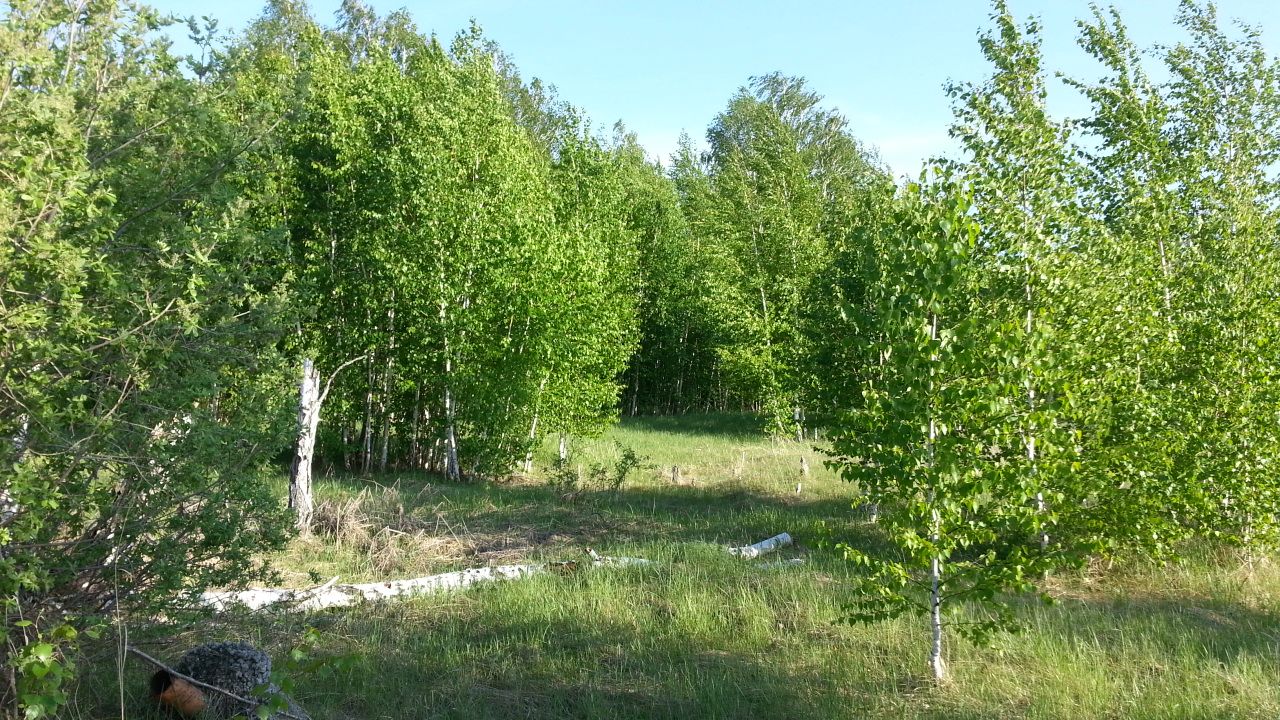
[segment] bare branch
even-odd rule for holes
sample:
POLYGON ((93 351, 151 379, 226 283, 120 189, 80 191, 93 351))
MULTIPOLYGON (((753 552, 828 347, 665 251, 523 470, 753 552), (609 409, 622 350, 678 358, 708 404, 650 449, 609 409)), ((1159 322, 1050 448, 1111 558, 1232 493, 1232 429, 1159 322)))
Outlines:
POLYGON ((351 365, 367 358, 366 354, 348 360, 335 369, 328 379, 318 400, 319 406, 323 404, 331 388, 332 383, 340 372, 351 365))

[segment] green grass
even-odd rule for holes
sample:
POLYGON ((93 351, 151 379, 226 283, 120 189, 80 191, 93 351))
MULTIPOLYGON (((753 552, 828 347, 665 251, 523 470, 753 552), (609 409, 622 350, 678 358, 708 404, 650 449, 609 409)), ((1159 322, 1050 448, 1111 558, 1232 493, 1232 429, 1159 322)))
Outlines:
MULTIPOLYGON (((1280 572, 1267 562, 1247 570, 1231 554, 1204 552, 1176 565, 1125 564, 1055 579, 1053 606, 1029 600, 1019 608, 1028 629, 980 649, 955 638, 947 648, 954 681, 938 689, 925 680, 926 626, 915 617, 856 627, 837 622, 849 597, 852 569, 815 542, 823 528, 843 539, 873 547, 876 532, 851 509, 852 489, 821 467, 821 456, 806 445, 761 439, 746 418, 716 416, 630 420, 599 440, 578 443, 574 464, 611 463, 619 440, 657 463, 615 491, 587 488, 570 494, 533 478, 501 484, 451 485, 418 475, 321 479, 321 534, 295 543, 275 560, 288 582, 300 586, 338 574, 346 581, 408 577, 475 565, 585 558, 585 548, 654 559, 653 567, 587 569, 386 604, 300 616, 223 616, 177 635, 172 645, 155 651, 171 658, 193 643, 229 637, 257 642, 281 658, 310 625, 322 633, 316 657, 343 660, 331 668, 295 678, 296 697, 320 718, 955 718, 1259 718, 1280 716, 1280 622, 1280 572), (768 567, 727 557, 720 546, 753 542, 785 530, 799 540, 781 556, 806 558, 802 566, 768 567), (802 453, 813 470, 796 495, 802 453), (672 465, 681 466, 682 486, 671 483, 672 465)), ((70 717, 121 717, 114 666, 104 661, 80 689, 70 717)), ((145 719, 145 667, 126 667, 125 717, 145 719)), ((544 473, 555 449, 549 442, 537 458, 544 473)))

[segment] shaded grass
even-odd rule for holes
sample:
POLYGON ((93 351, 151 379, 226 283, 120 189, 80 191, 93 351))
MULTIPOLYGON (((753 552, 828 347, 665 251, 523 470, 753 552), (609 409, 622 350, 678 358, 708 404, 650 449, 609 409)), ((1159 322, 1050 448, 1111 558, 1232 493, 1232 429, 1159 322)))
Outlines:
MULTIPOLYGON (((567 497, 534 479, 506 484, 448 485, 422 475, 382 477, 378 488, 359 478, 330 478, 320 485, 322 531, 314 540, 296 542, 275 561, 296 585, 337 574, 350 581, 418 575, 466 566, 544 559, 579 559, 590 546, 604 553, 652 558, 652 567, 590 569, 380 605, 300 616, 223 616, 178 636, 167 657, 196 642, 222 638, 248 639, 283 656, 309 625, 322 632, 317 656, 345 661, 334 668, 296 678, 298 699, 318 718, 1253 718, 1279 715, 1280 572, 1266 561, 1249 571, 1231 554, 1205 551, 1170 566, 1135 561, 1056 577, 1053 606, 1030 601, 1019 606, 1026 632, 999 636, 985 649, 956 640, 947 648, 955 682, 937 689, 925 681, 926 625, 914 617, 855 627, 837 623, 855 580, 851 568, 816 542, 825 532, 870 548, 877 535, 850 507, 853 493, 811 457, 813 472, 797 497, 798 459, 808 446, 758 439, 743 420, 691 418, 627 422, 600 440, 578 443, 574 450, 583 463, 609 462, 618 439, 661 464, 688 466, 692 484, 675 486, 663 472, 649 471, 614 492, 592 488, 567 497), (758 540, 786 529, 800 541, 784 555, 805 557, 802 566, 768 567, 727 557, 720 547, 758 540)), ((113 669, 81 687, 73 717, 120 717, 113 669)), ((127 667, 126 717, 150 718, 143 695, 145 668, 127 667)), ((555 449, 550 443, 537 457, 545 469, 555 449)))

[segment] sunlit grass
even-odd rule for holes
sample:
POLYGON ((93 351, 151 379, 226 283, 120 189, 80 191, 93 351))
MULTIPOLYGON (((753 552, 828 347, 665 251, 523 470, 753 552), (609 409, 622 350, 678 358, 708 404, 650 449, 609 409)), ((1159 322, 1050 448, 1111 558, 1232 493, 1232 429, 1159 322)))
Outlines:
MULTIPOLYGON (((659 466, 634 476, 615 492, 591 487, 569 493, 541 482, 555 454, 553 441, 539 450, 535 477, 501 484, 451 485, 420 475, 320 479, 320 529, 315 539, 298 540, 275 560, 289 583, 302 586, 338 574, 345 582, 415 576, 461 567, 549 559, 585 559, 585 549, 650 558, 652 567, 588 569, 379 605, 300 616, 227 616, 181 632, 167 657, 196 642, 237 637, 259 643, 281 658, 310 625, 322 632, 316 657, 345 660, 334 668, 295 678, 297 696, 316 718, 1057 718, 1256 718, 1280 716, 1280 622, 1280 572, 1268 560, 1247 564, 1231 553, 1205 550, 1170 566, 1134 561, 1054 577, 1051 606, 1030 600, 1019 606, 1025 632, 997 636, 988 648, 953 639, 946 649, 954 681, 938 689, 925 680, 926 624, 914 617, 855 627, 838 622, 855 580, 852 568, 817 543, 822 532, 871 548, 876 532, 852 508, 853 490, 821 466, 821 457, 806 444, 763 440, 743 417, 627 421, 599 440, 574 442, 574 464, 612 463, 620 441, 659 466), (782 557, 803 557, 803 565, 782 567, 730 558, 722 546, 752 542, 785 530, 798 540, 782 557), (799 456, 808 456, 811 475, 800 478, 799 456), (681 485, 671 481, 673 465, 681 466, 681 485)), ((119 717, 114 668, 104 664, 80 690, 71 717, 119 717)), ((126 717, 149 717, 143 697, 145 668, 130 666, 126 678, 126 717)))

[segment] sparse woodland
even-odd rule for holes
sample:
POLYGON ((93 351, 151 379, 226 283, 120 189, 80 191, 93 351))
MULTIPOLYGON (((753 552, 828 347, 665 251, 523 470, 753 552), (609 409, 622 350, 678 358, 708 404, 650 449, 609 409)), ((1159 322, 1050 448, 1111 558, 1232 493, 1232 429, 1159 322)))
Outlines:
MULTIPOLYGON (((813 602, 793 615, 902 628, 898 664, 946 688, 957 655, 1008 642, 1079 569, 1132 560, 1175 565, 1188 555, 1227 555, 1252 569, 1270 563, 1280 523, 1280 65, 1264 51, 1257 29, 1223 22, 1210 4, 1186 0, 1175 18, 1185 42, 1138 48, 1117 13, 1098 7, 1073 30, 1097 72, 1058 83, 1041 57, 1042 27, 997 1, 979 41, 991 74, 949 85, 959 152, 898 183, 863 138, 800 77, 753 76, 708 124, 705 145, 686 139, 668 165, 654 164, 621 122, 605 133, 545 80, 529 79, 475 26, 448 40, 425 32, 404 11, 382 16, 353 0, 326 26, 293 0, 271 0, 253 25, 231 37, 192 20, 198 56, 175 57, 161 30, 175 21, 126 2, 10 0, 0 19, 0 602, 4 609, 4 713, 24 718, 68 717, 92 647, 123 644, 127 626, 198 621, 205 590, 301 583, 280 573, 318 573, 296 544, 344 538, 331 489, 313 516, 311 474, 342 477, 372 493, 400 476, 437 480, 465 506, 501 514, 505 497, 537 498, 544 521, 568 522, 556 508, 618 501, 636 469, 682 487, 712 476, 747 483, 748 449, 700 478, 652 447, 658 470, 628 449, 584 470, 585 448, 624 418, 752 416, 746 448, 790 448, 805 465, 772 470, 791 494, 820 493, 822 513, 778 514, 805 527, 749 522, 735 546, 789 530, 840 588, 838 599, 806 585, 769 590, 813 602), (1079 92, 1090 111, 1077 119, 1047 114, 1048 92, 1079 92), (292 493, 279 479, 293 457, 292 493)), ((629 569, 616 579, 581 580, 574 592, 631 593, 608 583, 640 579, 675 593, 698 590, 657 570, 629 569)), ((667 547, 660 560, 709 566, 707 582, 755 583, 756 571, 667 547)), ((712 507, 671 538, 724 540, 712 507)), ((444 537, 422 525, 400 520, 369 520, 405 537, 444 537)), ((643 706, 652 717, 705 713, 679 704, 643 706)), ((607 531, 625 536, 643 519, 626 515, 607 531)))

